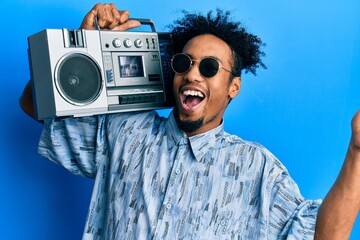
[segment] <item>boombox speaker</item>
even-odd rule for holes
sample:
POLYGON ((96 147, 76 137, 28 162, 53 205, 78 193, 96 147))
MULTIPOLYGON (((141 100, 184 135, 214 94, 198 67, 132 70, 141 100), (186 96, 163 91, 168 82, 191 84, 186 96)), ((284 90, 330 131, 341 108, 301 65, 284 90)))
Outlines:
POLYGON ((37 119, 41 120, 51 117, 73 116, 73 117, 120 112, 167 108, 172 106, 172 80, 173 74, 170 68, 171 50, 171 35, 167 33, 145 32, 125 32, 98 30, 90 30, 46 29, 33 35, 28 38, 29 49, 28 50, 35 108, 37 119))
POLYGON ((60 94, 63 94, 64 98, 75 105, 78 104, 89 104, 93 102, 98 97, 101 92, 102 87, 102 83, 101 81, 102 77, 99 68, 93 60, 85 55, 75 53, 65 57, 60 63, 57 72, 57 82, 60 94))

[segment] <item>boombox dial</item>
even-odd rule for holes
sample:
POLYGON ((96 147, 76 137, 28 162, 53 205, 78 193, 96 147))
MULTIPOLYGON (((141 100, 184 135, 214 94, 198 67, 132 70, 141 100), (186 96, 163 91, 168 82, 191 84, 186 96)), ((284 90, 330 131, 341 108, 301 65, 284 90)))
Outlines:
POLYGON ((140 48, 143 46, 143 42, 139 39, 136 39, 134 43, 135 47, 140 48))
POLYGON ((130 48, 132 45, 132 41, 128 38, 127 37, 124 41, 124 45, 126 48, 130 48))
POLYGON ((116 49, 117 48, 121 47, 121 43, 122 44, 120 39, 116 38, 113 40, 113 45, 116 49))

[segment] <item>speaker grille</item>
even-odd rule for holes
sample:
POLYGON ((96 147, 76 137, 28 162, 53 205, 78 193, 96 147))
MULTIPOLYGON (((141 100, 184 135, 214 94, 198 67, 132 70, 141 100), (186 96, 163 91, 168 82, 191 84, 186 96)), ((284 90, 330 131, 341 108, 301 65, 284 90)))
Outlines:
POLYGON ((77 104, 87 104, 93 102, 97 98, 100 93, 102 84, 101 75, 100 71, 96 63, 90 58, 82 54, 74 53, 64 58, 60 65, 59 65, 57 81, 61 93, 70 103, 77 104))

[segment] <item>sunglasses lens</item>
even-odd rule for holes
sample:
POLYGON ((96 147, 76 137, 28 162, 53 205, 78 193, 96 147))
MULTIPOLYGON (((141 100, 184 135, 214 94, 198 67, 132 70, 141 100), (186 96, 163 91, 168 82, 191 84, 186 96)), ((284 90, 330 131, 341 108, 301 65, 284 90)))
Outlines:
POLYGON ((183 73, 187 72, 191 65, 191 61, 190 57, 184 54, 178 54, 174 56, 171 63, 172 69, 177 73, 183 73))
POLYGON ((216 75, 218 71, 219 67, 219 62, 212 58, 205 58, 200 62, 199 66, 199 70, 201 74, 205 77, 210 78, 216 75))

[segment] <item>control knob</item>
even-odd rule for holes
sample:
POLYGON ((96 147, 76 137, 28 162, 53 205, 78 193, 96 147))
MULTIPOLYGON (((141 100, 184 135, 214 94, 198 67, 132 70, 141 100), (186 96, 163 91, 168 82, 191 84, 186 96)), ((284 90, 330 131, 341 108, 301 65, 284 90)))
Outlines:
POLYGON ((112 43, 115 48, 117 48, 121 47, 121 40, 117 38, 115 38, 112 43))
POLYGON ((140 39, 136 39, 134 42, 135 47, 140 48, 143 46, 143 41, 140 39))
POLYGON ((132 41, 128 38, 127 37, 124 41, 124 45, 126 48, 130 48, 132 45, 132 41))

